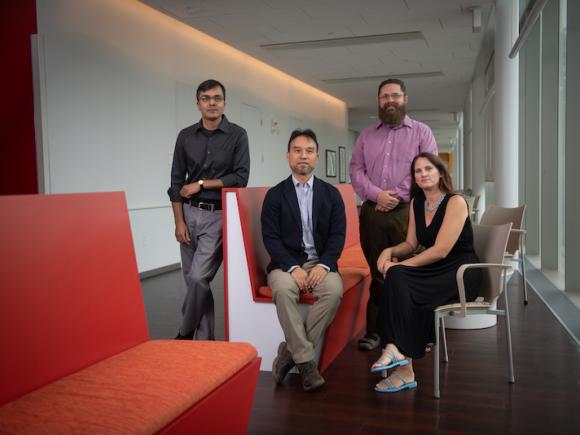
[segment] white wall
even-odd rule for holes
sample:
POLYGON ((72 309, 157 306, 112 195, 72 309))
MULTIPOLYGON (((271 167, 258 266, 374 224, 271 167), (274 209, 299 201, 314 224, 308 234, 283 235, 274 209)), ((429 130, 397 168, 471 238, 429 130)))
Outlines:
POLYGON ((173 236, 173 221, 167 194, 173 150, 177 131, 199 120, 199 114, 195 106, 195 88, 208 77, 220 80, 227 88, 226 116, 247 129, 250 141, 251 158, 250 185, 272 185, 289 174, 285 159, 286 145, 290 131, 297 127, 311 127, 317 133, 321 145, 319 166, 315 174, 325 179, 325 150, 350 145, 345 103, 248 56, 136 1, 100 0, 38 0, 37 5, 41 107, 40 112, 43 141, 45 192, 50 193, 97 191, 124 191, 127 196, 139 269, 145 271, 179 262, 178 248, 173 236))

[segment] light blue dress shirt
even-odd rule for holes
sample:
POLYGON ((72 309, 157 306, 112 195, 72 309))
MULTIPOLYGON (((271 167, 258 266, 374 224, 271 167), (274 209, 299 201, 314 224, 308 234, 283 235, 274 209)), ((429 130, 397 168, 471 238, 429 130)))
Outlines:
MULTIPOLYGON (((308 261, 318 261, 319 257, 315 248, 313 230, 312 210, 313 198, 313 188, 314 178, 312 175, 307 182, 302 185, 293 175, 292 178, 297 196, 300 212, 302 227, 302 234, 304 250, 306 251, 308 261)), ((289 272, 291 272, 300 265, 290 267, 289 272)), ((323 267, 328 271, 330 270, 328 266, 321 264, 319 265, 323 267)))

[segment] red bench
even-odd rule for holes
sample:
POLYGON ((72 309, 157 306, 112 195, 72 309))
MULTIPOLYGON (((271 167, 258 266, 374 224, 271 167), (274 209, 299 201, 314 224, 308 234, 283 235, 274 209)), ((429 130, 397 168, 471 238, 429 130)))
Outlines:
POLYGON ((260 361, 253 346, 244 343, 196 342, 165 340, 148 341, 148 331, 124 195, 120 193, 41 195, 0 197, 0 306, 0 433, 246 433, 260 361))
MULTIPOLYGON (((263 358, 262 370, 269 370, 279 341, 283 340, 273 305, 269 304, 271 309, 255 307, 263 303, 271 303, 271 289, 267 286, 266 267, 270 259, 262 242, 260 218, 263 200, 268 188, 263 187, 240 189, 223 189, 224 217, 226 281, 226 332, 231 339, 247 341, 257 346, 260 354, 263 358), (243 254, 247 264, 240 264, 240 258, 243 254)), ((358 334, 365 324, 370 272, 359 242, 358 214, 353 189, 349 184, 336 185, 343 197, 347 219, 347 229, 345 247, 338 263, 345 289, 343 300, 334 320, 327 330, 320 352, 319 369, 324 371, 350 340, 358 334)), ((303 304, 313 304, 312 295, 304 295, 299 302, 303 304)))

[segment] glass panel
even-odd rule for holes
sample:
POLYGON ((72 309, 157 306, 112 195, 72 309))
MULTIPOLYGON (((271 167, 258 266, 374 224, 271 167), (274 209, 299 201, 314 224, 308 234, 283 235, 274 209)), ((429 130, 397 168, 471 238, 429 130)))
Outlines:
POLYGON ((559 256, 558 269, 562 275, 565 271, 565 150, 566 120, 566 49, 567 27, 567 0, 560 0, 560 6, 559 29, 559 77, 558 132, 558 212, 559 216, 558 223, 558 243, 559 247, 558 258, 559 256))

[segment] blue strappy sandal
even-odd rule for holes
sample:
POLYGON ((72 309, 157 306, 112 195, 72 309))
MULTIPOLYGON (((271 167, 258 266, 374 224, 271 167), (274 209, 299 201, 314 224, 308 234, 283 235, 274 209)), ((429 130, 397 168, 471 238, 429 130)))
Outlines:
POLYGON ((407 389, 412 389, 417 387, 417 382, 415 381, 407 382, 399 373, 395 372, 392 376, 397 376, 401 380, 402 384, 396 388, 390 378, 388 378, 381 382, 385 383, 387 386, 386 388, 376 385, 374 388, 375 391, 382 393, 393 393, 401 391, 407 389))
POLYGON ((384 350, 382 354, 386 353, 390 358, 390 364, 381 364, 377 366, 374 366, 378 361, 374 363, 371 369, 371 373, 376 373, 385 371, 385 370, 400 366, 404 366, 409 364, 409 362, 406 358, 401 359, 397 359, 395 353, 391 350, 384 350))

